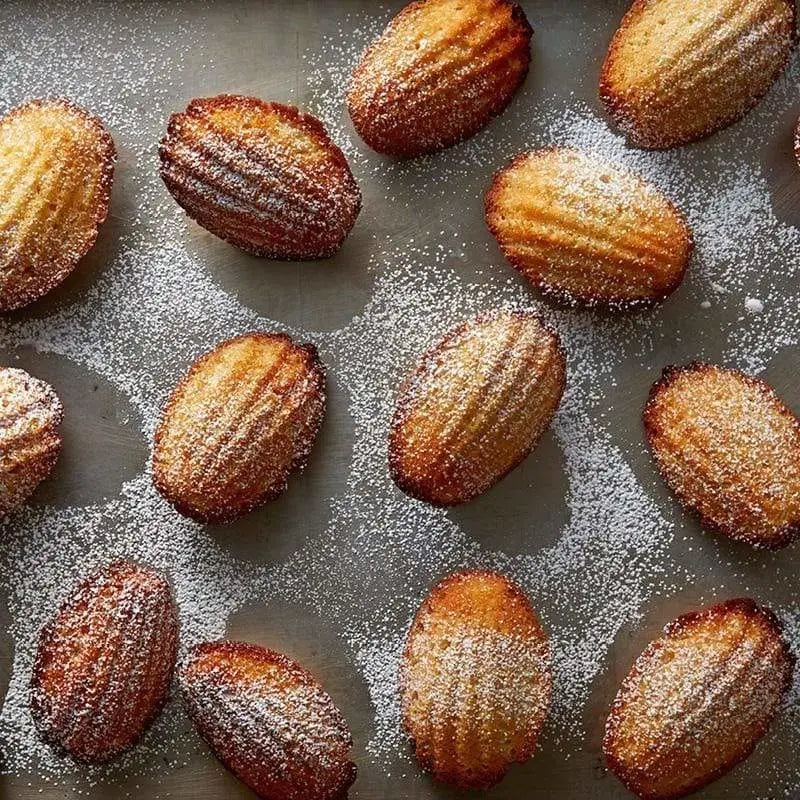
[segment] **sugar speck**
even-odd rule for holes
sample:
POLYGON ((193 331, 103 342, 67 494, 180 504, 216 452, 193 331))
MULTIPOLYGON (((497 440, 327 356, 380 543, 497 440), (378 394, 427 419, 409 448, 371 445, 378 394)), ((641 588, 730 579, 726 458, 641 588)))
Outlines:
POLYGON ((756 298, 752 298, 748 297, 745 301, 745 307, 748 313, 753 314, 761 314, 764 310, 764 303, 760 300, 756 298))

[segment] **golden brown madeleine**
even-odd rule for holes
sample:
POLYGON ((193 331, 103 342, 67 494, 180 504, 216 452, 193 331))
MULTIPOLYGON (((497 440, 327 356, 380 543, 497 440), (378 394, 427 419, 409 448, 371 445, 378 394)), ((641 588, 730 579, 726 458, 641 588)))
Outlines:
POLYGON ((202 644, 194 648, 181 672, 181 684, 188 711, 200 734, 223 764, 264 800, 339 800, 347 797, 347 790, 356 778, 356 768, 351 759, 351 735, 346 721, 329 696, 311 674, 295 662, 278 653, 252 644, 221 641, 202 644))
POLYGON ((447 506, 467 502, 499 481, 529 454, 550 422, 565 388, 566 363, 558 338, 533 313, 503 310, 481 315, 458 326, 422 355, 417 366, 400 388, 389 440, 389 461, 392 477, 402 490, 431 504, 447 506))
POLYGON ((402 714, 403 726, 412 739, 421 765, 438 779, 463 788, 486 788, 501 780, 512 763, 527 761, 533 754, 550 705, 552 685, 549 640, 523 591, 499 572, 456 572, 437 585, 420 607, 408 635, 401 668, 402 714))
POLYGON ((685 614, 666 626, 662 637, 652 642, 638 659, 616 695, 607 723, 603 747, 608 766, 631 791, 647 800, 670 800, 688 795, 723 775, 749 755, 769 726, 791 684, 794 660, 775 616, 749 599, 736 599, 696 613, 685 614))
POLYGON ((532 30, 521 8, 508 0, 418 0, 405 7, 364 54, 353 75, 347 97, 348 110, 358 133, 369 146, 380 153, 399 156, 415 156, 445 148, 473 135, 506 108, 527 74, 529 65, 532 30))
POLYGON ((650 445, 663 478, 685 506, 697 514, 704 527, 762 548, 776 548, 788 545, 800 532, 800 423, 766 383, 733 370, 706 364, 692 364, 682 368, 668 367, 653 387, 644 410, 643 419, 650 445))
POLYGON ((161 177, 172 195, 191 217, 212 233, 251 254, 276 259, 301 260, 328 257, 338 250, 353 226, 361 206, 361 195, 343 153, 331 140, 320 121, 294 107, 238 95, 221 95, 191 101, 185 112, 173 114, 159 148, 161 177))
POLYGON ((16 108, 0 119, 0 311, 7 311, 31 304, 64 280, 96 241, 99 227, 107 217, 115 156, 114 143, 100 120, 65 100, 34 100, 16 108))
POLYGON ((692 238, 685 219, 657 189, 632 172, 596 156, 572 148, 550 148, 521 154, 496 175, 485 199, 485 219, 506 258, 535 286, 563 300, 593 305, 604 304, 619 308, 636 306, 664 299, 681 283, 692 249, 692 238))
POLYGON ((303 468, 325 413, 325 373, 313 345, 297 345, 284 333, 249 333, 224 342, 197 360, 169 397, 156 432, 153 457, 153 478, 155 486, 181 513, 204 522, 229 522, 283 493, 290 473, 303 468))
POLYGON ((0 517, 20 506, 29 498, 40 483, 50 475, 57 461, 62 445, 60 426, 63 416, 62 404, 51 386, 20 369, 0 367, 0 517))
POLYGON ((32 678, 30 699, 33 718, 42 737, 53 746, 80 761, 99 762, 112 758, 136 743, 159 712, 168 697, 177 653, 178 621, 171 589, 167 581, 155 570, 120 560, 93 574, 77 586, 53 619, 41 632, 32 678))
POLYGON ((666 148, 697 140, 737 120, 759 101, 787 64, 794 37, 795 13, 794 0, 687 0, 634 0, 611 42, 601 74, 600 94, 609 114, 633 145, 646 148, 666 148))

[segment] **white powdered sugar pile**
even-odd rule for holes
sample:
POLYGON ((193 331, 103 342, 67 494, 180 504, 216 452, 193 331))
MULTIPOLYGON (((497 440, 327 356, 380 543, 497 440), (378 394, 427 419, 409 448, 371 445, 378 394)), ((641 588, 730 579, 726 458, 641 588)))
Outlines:
MULTIPOLYGON (((271 84, 256 74, 229 89, 295 102, 322 120, 359 181, 365 205, 343 252, 321 271, 311 264, 276 267, 253 260, 199 230, 177 207, 159 181, 157 146, 170 112, 181 110, 198 86, 197 65, 202 65, 204 82, 221 91, 230 69, 217 47, 211 10, 201 5, 9 3, 0 10, 0 113, 32 96, 65 94, 102 117, 121 152, 109 221, 100 238, 108 257, 94 280, 35 313, 18 313, 0 321, 0 348, 15 367, 31 348, 75 365, 75 374, 103 377, 129 403, 148 448, 161 406, 192 360, 222 339, 250 329, 283 330, 318 347, 332 385, 329 416, 300 489, 276 507, 309 517, 308 525, 267 511, 230 536, 182 518, 153 489, 148 464, 113 495, 83 506, 32 505, 0 523, 0 592, 7 597, 13 646, 11 680, 0 712, 1 771, 35 787, 51 780, 83 792, 133 773, 153 778, 192 762, 202 751, 176 695, 141 744, 108 767, 79 768, 40 742, 28 711, 26 693, 39 629, 74 583, 93 568, 123 555, 165 571, 172 582, 181 619, 181 655, 196 642, 223 637, 231 617, 252 606, 299 605, 341 640, 343 659, 362 677, 370 696, 370 717, 356 746, 364 753, 365 771, 403 780, 417 772, 398 722, 397 668, 408 624, 431 584, 464 565, 497 568, 522 585, 552 639, 555 683, 544 745, 563 758, 595 768, 599 723, 619 681, 647 640, 634 637, 645 623, 652 632, 691 606, 748 593, 785 618, 788 637, 800 648, 800 615, 793 601, 797 558, 792 549, 770 556, 735 548, 702 534, 666 494, 645 451, 639 415, 650 385, 666 365, 705 358, 754 372, 769 370, 800 342, 800 230, 777 216, 763 154, 780 147, 781 126, 799 99, 797 58, 762 104, 743 121, 700 145, 662 153, 628 150, 592 101, 565 92, 551 95, 534 68, 523 91, 504 114, 474 139, 433 157, 398 163, 368 152, 353 133, 344 105, 346 80, 366 43, 380 31, 390 14, 370 6, 368 13, 344 15, 311 34, 299 68, 302 81, 280 97, 265 96, 271 84), (626 165, 653 181, 687 216, 697 248, 683 286, 662 307, 621 316, 556 307, 545 302, 506 265, 483 223, 482 198, 493 173, 519 151, 557 143, 591 150, 626 165), (529 459, 496 488, 469 506, 442 511, 400 494, 387 473, 386 439, 398 384, 421 352, 454 324, 491 307, 532 308, 557 330, 568 359, 567 389, 552 428, 529 459), (235 541, 272 525, 258 541, 279 540, 283 528, 298 532, 287 553, 235 541), (298 307, 283 315, 273 281, 295 288, 298 307), (346 309, 345 324, 332 324, 324 303, 346 309), (320 307, 318 323, 302 324, 307 305, 320 307), (326 472, 326 449, 336 450, 335 476, 326 472), (241 294, 231 274, 244 276, 241 294)), ((788 710, 731 783, 768 797, 800 792, 800 770, 792 753, 800 746, 800 717, 788 710)), ((592 98, 597 54, 577 48, 576 69, 584 70, 592 98)), ((548 35, 530 10, 535 49, 548 35)), ((596 53, 611 32, 598 23, 596 53)), ((81 457, 103 459, 103 443, 81 457)))

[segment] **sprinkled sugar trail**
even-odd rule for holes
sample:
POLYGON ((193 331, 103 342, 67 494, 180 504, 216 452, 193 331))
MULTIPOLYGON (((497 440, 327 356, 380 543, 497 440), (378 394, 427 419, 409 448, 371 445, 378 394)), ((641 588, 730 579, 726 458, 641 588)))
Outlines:
MULTIPOLYGON (((344 83, 363 46, 387 21, 376 12, 369 21, 347 19, 308 56, 309 111, 319 116, 350 161, 366 197, 357 228, 397 216, 397 228, 370 240, 365 270, 375 278, 370 299, 346 326, 332 331, 287 330, 299 339, 313 341, 347 398, 355 440, 343 489, 325 503, 328 521, 286 558, 262 564, 239 558, 204 528, 179 517, 153 490, 148 471, 125 484, 116 498, 89 506, 29 508, 0 525, 0 585, 8 597, 14 653, 13 675, 0 716, 0 737, 8 773, 41 775, 82 788, 126 774, 159 775, 186 763, 200 748, 174 698, 140 745, 110 767, 81 769, 55 755, 37 738, 27 707, 27 688, 38 631, 76 580, 113 557, 128 555, 169 573, 181 615, 181 653, 197 641, 223 636, 230 616, 246 606, 283 600, 301 604, 337 632, 368 688, 375 718, 366 754, 379 769, 393 774, 414 772, 398 723, 397 666, 407 626, 431 584, 455 568, 480 565, 502 569, 523 586, 553 639, 555 683, 553 716, 545 734, 567 758, 583 749, 584 713, 622 631, 694 582, 714 580, 710 562, 686 558, 688 546, 711 547, 690 532, 681 540, 675 520, 663 514, 637 464, 638 454, 619 442, 617 427, 640 412, 639 398, 614 408, 613 397, 626 398, 625 378, 660 366, 664 351, 677 361, 703 356, 760 372, 782 346, 798 346, 800 297, 775 293, 771 275, 797 269, 800 233, 776 218, 757 154, 778 116, 797 102, 797 61, 757 110, 714 143, 664 154, 630 151, 585 102, 565 97, 547 97, 534 108, 520 101, 471 141, 439 156, 402 164, 372 157, 352 135, 343 104, 344 83), (539 538, 535 473, 528 479, 531 510, 522 523, 530 533, 523 553, 509 553, 471 534, 469 518, 425 506, 396 492, 386 470, 386 435, 398 382, 425 347, 463 318, 495 306, 533 308, 558 330, 568 357, 568 389, 552 429, 568 482, 565 523, 549 541, 539 538), (580 146, 623 162, 651 180, 684 210, 695 233, 697 252, 677 301, 642 314, 613 318, 545 305, 522 284, 468 217, 480 214, 480 197, 493 171, 519 150, 554 143, 580 146), (415 206, 424 202, 430 214, 420 226, 415 206), (463 180, 470 196, 453 196, 463 180)), ((113 258, 89 289, 45 317, 11 319, 0 328, 0 345, 9 352, 24 345, 61 356, 107 378, 139 412, 145 439, 151 438, 161 404, 193 357, 229 335, 256 328, 288 328, 247 307, 217 284, 187 241, 188 224, 158 183, 156 144, 185 79, 175 47, 209 48, 208 73, 215 74, 211 44, 160 6, 162 35, 148 39, 152 24, 124 6, 92 53, 112 52, 109 63, 78 69, 69 56, 69 4, 39 4, 31 12, 47 22, 24 50, 0 49, 0 106, 4 110, 32 93, 67 93, 102 116, 132 156, 125 180, 139 192, 113 258), (150 96, 154 111, 144 121, 135 99, 150 96)), ((800 787, 791 754, 800 744, 800 720, 787 713, 763 748, 736 774, 744 787, 756 774, 766 796, 800 787), (768 756, 780 741, 787 755, 772 763, 768 756)), ((771 562, 770 584, 791 585, 792 561, 771 562)), ((737 587, 753 578, 737 551, 730 570, 737 587)), ((788 633, 798 646, 797 611, 789 609, 788 633)))
MULTIPOLYGON (((0 74, 0 107, 4 113, 21 99, 20 94, 34 96, 66 96, 80 105, 85 105, 116 130, 137 138, 142 129, 144 115, 140 112, 140 99, 145 95, 151 105, 160 108, 169 102, 174 92, 174 78, 181 73, 176 48, 178 42, 193 42, 196 38, 189 25, 181 22, 164 6, 154 6, 148 10, 148 19, 144 20, 134 5, 117 7, 111 27, 101 5, 84 4, 82 11, 85 26, 75 25, 75 6, 71 2, 36 0, 32 2, 9 2, 4 13, 8 35, 13 37, 13 46, 4 47, 0 58, 3 68, 0 74), (26 18, 36 20, 36 36, 21 35, 26 18)), ((194 26, 202 24, 202 7, 197 7, 194 26)), ((162 118, 152 120, 159 126, 162 118)))

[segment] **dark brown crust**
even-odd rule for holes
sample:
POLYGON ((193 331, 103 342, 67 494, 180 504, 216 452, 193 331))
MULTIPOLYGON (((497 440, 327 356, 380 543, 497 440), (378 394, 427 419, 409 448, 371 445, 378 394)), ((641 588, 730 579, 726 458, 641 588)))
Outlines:
POLYGON ((758 619, 781 644, 783 657, 789 667, 781 688, 781 696, 785 697, 791 687, 796 658, 785 639, 782 624, 771 610, 758 605, 751 598, 735 598, 700 611, 690 612, 680 616, 664 627, 662 636, 651 642, 639 657, 624 680, 613 702, 606 722, 603 743, 603 754, 608 767, 627 788, 643 800, 673 800, 690 795, 723 776, 749 756, 768 729, 778 710, 765 720, 750 744, 734 757, 708 775, 699 779, 681 792, 668 794, 650 793, 642 790, 635 775, 620 762, 613 750, 613 740, 626 706, 622 698, 628 687, 635 685, 643 669, 664 645, 663 638, 691 630, 704 620, 721 618, 730 613, 738 613, 749 619, 758 619))
MULTIPOLYGON (((188 370, 176 385, 162 410, 159 423, 154 438, 153 452, 158 449, 163 437, 164 426, 189 379, 220 349, 241 339, 254 338, 265 340, 283 340, 306 354, 309 373, 315 384, 314 392, 319 401, 319 410, 309 421, 307 436, 300 444, 287 476, 304 469, 310 456, 310 451, 325 417, 327 401, 325 369, 314 344, 308 343, 297 344, 286 332, 269 333, 258 331, 244 333, 221 342, 194 361, 188 370)), ((210 524, 227 524, 259 508, 282 494, 286 487, 285 483, 263 493, 244 506, 221 506, 213 512, 205 512, 186 502, 176 495, 154 462, 152 477, 155 488, 179 513, 201 523, 210 524)))
MULTIPOLYGON (((117 154, 113 139, 99 118, 78 106, 67 98, 44 98, 29 101, 14 108, 0 119, 0 125, 7 120, 21 115, 31 108, 39 108, 51 105, 60 106, 81 117, 96 131, 103 151, 103 160, 97 197, 93 215, 94 223, 94 233, 83 252, 74 258, 53 258, 53 265, 66 264, 68 268, 48 270, 47 275, 56 275, 56 280, 43 281, 35 294, 27 292, 22 295, 0 296, 0 313, 14 310, 29 305, 42 297, 64 281, 93 246, 99 233, 99 228, 107 218, 114 175, 114 167, 117 154)), ((18 256, 10 265, 14 270, 22 256, 18 256)))
MULTIPOLYGON (((233 654, 243 654, 260 663, 275 665, 290 674, 295 684, 315 688, 323 688, 312 674, 298 663, 283 654, 267 648, 249 643, 223 640, 198 644, 191 649, 180 671, 180 682, 187 712, 200 735, 223 765, 240 780, 250 786, 246 776, 240 775, 227 765, 234 755, 233 748, 218 752, 213 742, 213 733, 206 728, 196 714, 191 697, 192 693, 187 678, 192 662, 201 656, 216 656, 224 659, 233 654)), ((331 800, 346 800, 349 788, 357 777, 357 766, 351 761, 342 775, 342 790, 331 800)), ((345 745, 352 747, 352 737, 348 728, 345 745)), ((333 700, 329 698, 331 707, 338 712, 333 700)), ((316 796, 309 795, 308 800, 317 800, 316 796)))
POLYGON ((160 175, 174 199, 192 219, 217 237, 242 250, 256 256, 282 261, 304 261, 328 258, 338 251, 354 226, 361 208, 362 196, 345 156, 341 150, 330 137, 321 121, 291 105, 265 101, 255 97, 231 94, 223 94, 208 98, 194 98, 184 111, 174 113, 169 117, 166 134, 159 144, 160 175), (307 248, 300 247, 295 251, 279 251, 267 245, 259 247, 242 237, 228 231, 223 224, 215 223, 206 218, 200 220, 193 205, 181 197, 179 189, 166 173, 166 168, 171 162, 169 148, 171 140, 180 137, 180 123, 184 117, 203 117, 209 111, 223 107, 241 107, 274 112, 290 124, 315 139, 330 159, 332 167, 340 169, 346 177, 348 185, 346 189, 354 193, 356 200, 352 213, 334 241, 312 253, 307 252, 307 248))
POLYGON ((581 294, 567 291, 551 285, 541 278, 537 279, 527 274, 523 263, 500 243, 500 232, 496 225, 491 224, 490 219, 498 204, 497 198, 500 190, 499 182, 503 175, 534 154, 541 155, 545 153, 571 151, 581 153, 580 148, 563 146, 550 146, 518 154, 506 165, 495 172, 489 188, 484 197, 484 221, 500 249, 504 257, 522 277, 545 296, 560 304, 572 307, 580 303, 588 307, 605 306, 620 311, 633 311, 654 306, 662 302, 680 286, 686 274, 694 249, 694 238, 685 215, 663 192, 638 174, 620 165, 613 165, 624 170, 636 181, 656 190, 682 224, 685 237, 683 243, 687 250, 686 258, 680 271, 672 282, 661 291, 649 297, 632 299, 621 296, 602 297, 598 294, 581 294))
MULTIPOLYGON (((599 83, 599 96, 608 115, 616 128, 622 132, 630 144, 637 148, 657 150, 669 149, 699 141, 739 121, 758 105, 769 90, 769 86, 739 112, 721 125, 710 125, 700 133, 687 137, 671 139, 665 144, 640 140, 629 133, 629 118, 624 100, 616 93, 610 78, 610 69, 619 49, 619 40, 626 34, 634 16, 645 10, 652 0, 633 0, 632 4, 624 16, 610 43, 601 71, 599 83)), ((783 0, 792 13, 792 35, 793 43, 797 43, 797 9, 795 0, 783 0)), ((776 71, 775 80, 785 70, 791 56, 788 52, 784 64, 776 71)))
POLYGON ((501 5, 510 9, 512 22, 519 27, 518 34, 527 41, 525 62, 515 83, 500 103, 486 114, 482 122, 464 130, 460 135, 434 147, 422 146, 413 138, 402 139, 389 142, 383 137, 379 139, 371 135, 360 121, 363 116, 368 116, 369 112, 360 113, 351 95, 356 79, 364 71, 364 63, 382 43, 385 36, 399 23, 422 7, 427 4, 428 0, 415 0, 403 8, 389 23, 379 37, 366 48, 352 76, 346 99, 348 113, 359 135, 370 148, 383 155, 405 158, 412 158, 449 148, 474 136, 494 119, 505 111, 524 82, 529 71, 531 58, 530 43, 534 31, 521 6, 512 0, 497 0, 501 5))
MULTIPOLYGON (((411 746, 423 771, 433 774, 440 780, 463 790, 489 788, 502 780, 510 766, 483 782, 478 783, 465 781, 461 774, 436 772, 434 761, 419 752, 412 731, 413 726, 409 718, 405 690, 407 682, 407 664, 411 654, 411 640, 423 629, 425 620, 429 614, 435 597, 445 589, 469 579, 482 577, 499 580, 508 594, 516 599, 538 622, 538 617, 525 593, 521 588, 502 573, 489 569, 469 569, 455 572, 440 580, 428 593, 416 613, 407 634, 399 668, 398 687, 401 698, 401 715, 403 728, 409 737, 411 746)), ((523 751, 514 763, 524 763, 534 757, 541 732, 537 731, 529 736, 523 751)), ((552 699, 552 685, 549 692, 552 699)))
MULTIPOLYGON (((523 462, 536 448, 541 438, 537 438, 519 458, 483 490, 474 492, 457 502, 445 503, 435 500, 431 486, 421 485, 407 477, 402 471, 399 450, 399 439, 403 422, 408 412, 412 398, 408 390, 419 374, 425 371, 428 364, 442 348, 468 328, 481 324, 495 315, 498 311, 488 311, 464 321, 450 330, 441 338, 434 343, 418 357, 415 367, 401 383, 397 393, 398 400, 390 427, 388 451, 388 458, 390 475, 399 489, 412 498, 423 501, 435 507, 446 508, 462 505, 487 492, 499 483, 523 462)), ((566 360, 558 333, 533 312, 514 310, 510 312, 516 317, 524 319, 531 318, 537 321, 545 333, 551 337, 554 342, 556 353, 560 356, 561 376, 559 397, 563 396, 566 385, 566 360)))
MULTIPOLYGON (((72 589, 60 606, 57 612, 41 630, 30 681, 30 697, 31 713, 40 736, 56 753, 69 757, 78 763, 95 764, 115 758, 136 746, 139 740, 133 742, 124 748, 110 751, 101 759, 90 759, 68 749, 55 731, 50 731, 43 726, 44 718, 44 710, 41 706, 42 678, 45 651, 52 639, 63 615, 70 613, 74 605, 81 600, 83 593, 99 579, 121 570, 130 570, 143 571, 160 580, 167 581, 158 571, 146 566, 142 566, 128 559, 120 559, 94 571, 72 589)), ((142 735, 159 715, 169 699, 169 690, 174 672, 180 623, 173 598, 167 634, 174 637, 175 647, 169 679, 166 683, 166 690, 154 705, 142 724, 142 735)))
MULTIPOLYGON (((800 435, 800 421, 777 396, 771 386, 764 381, 736 370, 702 362, 692 362, 684 366, 671 365, 664 368, 661 377, 651 387, 648 398, 643 410, 643 422, 651 452, 655 453, 659 450, 657 426, 652 418, 657 397, 664 390, 681 374, 689 372, 717 372, 722 371, 734 374, 745 383, 757 389, 767 403, 790 422, 800 435)), ((789 524, 780 529, 766 542, 761 538, 754 538, 743 528, 716 522, 693 508, 690 499, 672 487, 665 472, 662 468, 659 459, 655 458, 656 465, 664 482, 676 496, 684 508, 696 517, 704 529, 739 541, 743 541, 758 549, 777 550, 785 547, 800 537, 800 520, 795 524, 789 524)))

